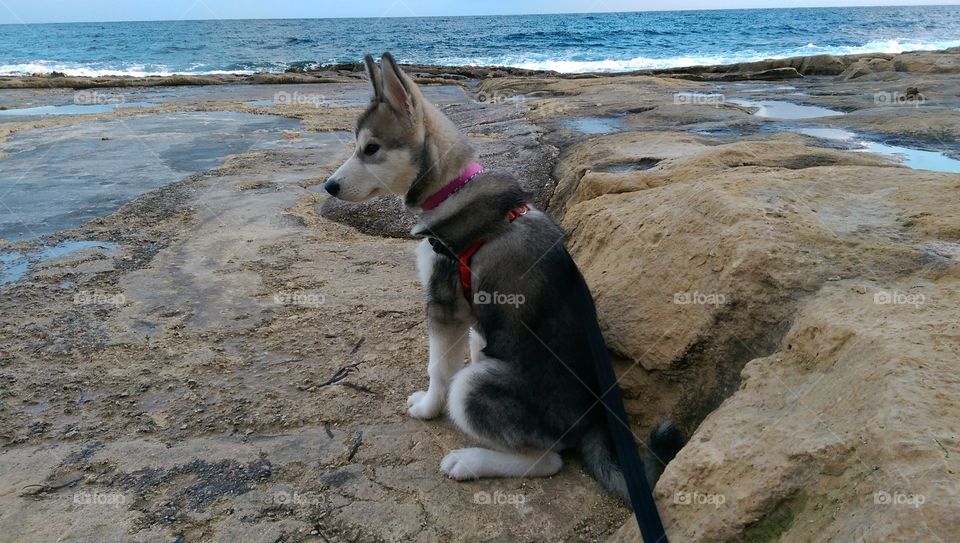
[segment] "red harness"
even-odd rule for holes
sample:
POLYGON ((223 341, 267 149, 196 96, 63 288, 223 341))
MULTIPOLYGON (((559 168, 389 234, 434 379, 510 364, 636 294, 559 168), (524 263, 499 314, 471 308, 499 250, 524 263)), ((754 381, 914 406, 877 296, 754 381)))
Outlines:
MULTIPOLYGON (((469 303, 473 303, 472 280, 472 273, 469 267, 470 261, 473 256, 476 252, 485 242, 482 240, 475 243, 469 247, 459 255, 458 260, 459 278, 463 293, 469 303)), ((508 222, 512 222, 529 211, 529 206, 525 203, 509 211, 507 215, 508 222)))
MULTIPOLYGON (((459 176, 435 193, 427 197, 421 205, 423 211, 433 210, 449 197, 476 177, 484 172, 483 166, 475 162, 471 162, 459 176)), ((463 293, 468 302, 472 303, 473 299, 472 286, 472 274, 469 266, 471 258, 484 243, 483 239, 473 244, 460 254, 458 258, 458 264, 459 278, 463 293)), ((522 204, 508 211, 506 218, 512 222, 529 211, 529 204, 522 204)))

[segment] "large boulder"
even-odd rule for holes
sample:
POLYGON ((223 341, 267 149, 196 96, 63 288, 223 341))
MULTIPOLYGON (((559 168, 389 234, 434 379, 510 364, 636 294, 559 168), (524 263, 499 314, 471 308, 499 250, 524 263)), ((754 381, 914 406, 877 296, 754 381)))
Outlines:
POLYGON ((842 72, 845 68, 845 62, 839 58, 832 55, 825 55, 818 55, 803 57, 799 60, 800 66, 797 68, 799 72, 805 75, 836 75, 842 72))
MULTIPOLYGON (((650 144, 643 149, 637 134, 610 135, 567 150, 555 170, 559 188, 570 195, 561 220, 570 233, 569 246, 595 296, 605 336, 616 357, 628 408, 636 416, 638 435, 669 416, 693 436, 656 488, 667 526, 677 541, 769 540, 807 541, 829 532, 836 541, 897 539, 915 531, 917 494, 927 497, 920 510, 931 533, 949 541, 948 527, 957 525, 956 488, 947 483, 952 467, 944 452, 957 447, 956 407, 949 405, 960 383, 950 372, 957 359, 956 288, 960 271, 960 181, 956 175, 905 169, 874 155, 825 150, 785 141, 746 142, 708 147, 683 135, 645 135, 650 144), (662 158, 650 168, 630 170, 628 157, 604 152, 618 148, 635 159, 662 158), (870 519, 893 518, 884 525, 870 519)), ((622 540, 640 540, 629 522, 620 534, 622 540)))
POLYGON ((816 289, 825 280, 860 262, 859 254, 848 255, 837 235, 838 225, 830 225, 838 203, 863 195, 861 166, 871 166, 870 178, 886 179, 885 188, 894 187, 913 172, 886 165, 875 157, 807 147, 788 142, 754 142, 705 147, 689 136, 632 134, 609 137, 573 148, 558 164, 558 188, 555 196, 574 190, 562 222, 572 234, 569 246, 595 293, 608 343, 618 355, 649 370, 667 370, 704 339, 704 335, 721 316, 739 337, 756 336, 758 320, 768 323, 763 334, 783 335, 780 325, 792 299, 816 289), (660 160, 655 166, 641 171, 616 171, 632 164, 624 157, 632 152, 637 162, 660 160), (739 331, 732 314, 752 314, 739 331), (645 138, 649 141, 638 154, 634 144, 645 138), (822 178, 833 181, 820 187, 822 178), (576 162, 582 169, 569 169, 576 162))
MULTIPOLYGON (((829 283, 802 307, 778 353, 751 361, 743 370, 741 389, 706 419, 660 481, 655 494, 672 540, 693 542, 754 541, 954 541, 960 524, 960 491, 957 486, 960 408, 955 399, 960 393, 957 365, 960 348, 956 309, 960 304, 960 253, 955 248, 938 273, 918 273, 898 280, 851 280, 829 283)), ((627 523, 612 540, 641 542, 634 523, 627 523)))
POLYGON ((844 80, 857 79, 867 76, 872 76, 878 73, 896 71, 896 67, 893 61, 888 58, 863 58, 855 62, 840 74, 840 78, 844 80))
POLYGON ((916 74, 943 74, 960 73, 960 51, 955 49, 944 52, 934 52, 922 51, 905 53, 898 55, 868 54, 844 58, 848 61, 846 68, 838 75, 842 80, 856 79, 866 76, 874 76, 886 72, 902 72, 916 74))

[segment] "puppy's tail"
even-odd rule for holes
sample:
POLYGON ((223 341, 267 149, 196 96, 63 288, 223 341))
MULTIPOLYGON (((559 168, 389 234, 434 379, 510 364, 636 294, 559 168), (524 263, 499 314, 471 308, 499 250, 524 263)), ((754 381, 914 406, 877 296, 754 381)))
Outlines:
POLYGON ((616 494, 629 504, 629 498, 624 476, 616 456, 613 441, 605 426, 601 423, 593 426, 584 436, 580 446, 581 461, 586 471, 602 485, 607 490, 616 494))
MULTIPOLYGON (((625 479, 619 463, 613 441, 605 426, 597 424, 585 434, 580 446, 581 459, 585 469, 593 477, 605 488, 621 497, 626 503, 630 502, 625 479)), ((674 458, 684 444, 682 436, 671 421, 666 421, 651 433, 646 446, 644 457, 644 467, 649 486, 653 488, 668 462, 674 458)))

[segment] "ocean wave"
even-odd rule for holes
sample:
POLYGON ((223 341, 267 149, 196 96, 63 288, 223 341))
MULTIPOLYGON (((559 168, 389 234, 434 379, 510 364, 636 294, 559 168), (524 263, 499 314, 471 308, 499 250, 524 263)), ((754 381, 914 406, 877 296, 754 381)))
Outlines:
POLYGON ((809 44, 821 54, 846 55, 850 54, 877 53, 896 54, 910 51, 939 50, 960 47, 960 40, 947 40, 927 42, 920 42, 893 40, 876 40, 857 46, 845 46, 819 47, 814 44, 809 44))
POLYGON ((485 57, 474 59, 443 59, 435 64, 453 64, 471 66, 497 65, 525 69, 554 71, 562 73, 611 72, 625 72, 639 70, 676 68, 703 65, 721 65, 819 54, 842 55, 870 53, 880 53, 891 54, 924 50, 937 50, 960 47, 960 40, 949 40, 926 42, 916 42, 893 40, 869 41, 859 46, 819 46, 813 43, 797 49, 777 51, 704 55, 690 55, 658 58, 639 56, 628 59, 610 59, 582 60, 541 58, 518 56, 485 57))
POLYGON ((38 74, 43 75, 53 73, 60 73, 70 76, 91 77, 114 76, 126 76, 143 77, 157 75, 163 76, 170 75, 175 75, 175 71, 154 69, 149 70, 142 66, 134 66, 122 68, 98 68, 91 66, 59 63, 52 61, 37 61, 26 63, 0 65, 0 76, 21 76, 38 74))
POLYGON ((61 73, 67 76, 84 77, 97 77, 120 76, 141 77, 183 75, 217 75, 238 74, 249 75, 257 72, 250 70, 236 70, 222 69, 200 70, 176 70, 165 67, 155 67, 151 69, 141 65, 122 67, 99 67, 60 63, 49 61, 36 61, 36 62, 13 64, 0 64, 0 76, 14 76, 45 75, 53 73, 61 73))
MULTIPOLYGON (((407 62, 436 65, 479 66, 497 65, 534 70, 546 70, 565 73, 604 72, 624 72, 653 69, 666 69, 702 65, 716 65, 820 54, 841 55, 871 53, 883 53, 890 54, 922 50, 935 50, 960 47, 960 40, 916 41, 891 39, 870 41, 861 45, 838 46, 809 43, 801 47, 771 51, 711 52, 697 54, 662 57, 640 55, 629 58, 608 58, 584 59, 582 53, 576 58, 551 58, 548 54, 537 53, 471 57, 432 57, 411 55, 400 60, 407 62)), ((225 62, 219 65, 186 64, 181 67, 155 64, 106 65, 102 62, 86 64, 47 60, 37 60, 23 63, 0 64, 0 76, 18 76, 38 74, 62 73, 69 76, 100 77, 107 76, 142 76, 250 74, 260 72, 281 72, 290 67, 314 67, 320 64, 306 61, 284 62, 225 62)), ((340 59, 341 62, 357 62, 358 59, 340 59)))

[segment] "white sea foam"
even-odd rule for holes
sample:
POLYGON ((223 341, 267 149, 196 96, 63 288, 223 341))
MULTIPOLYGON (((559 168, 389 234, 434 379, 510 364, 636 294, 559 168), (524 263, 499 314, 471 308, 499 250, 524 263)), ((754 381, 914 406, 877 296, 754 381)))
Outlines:
POLYGON ((191 75, 206 75, 251 74, 256 72, 249 70, 210 70, 194 69, 182 71, 173 70, 163 66, 158 69, 149 69, 142 65, 135 65, 124 67, 108 67, 104 68, 42 60, 33 62, 17 64, 0 64, 0 76, 18 76, 38 74, 62 73, 67 76, 90 77, 119 76, 144 77, 150 76, 191 75))
POLYGON ((576 60, 562 59, 547 59, 517 56, 505 57, 488 57, 473 59, 442 59, 436 64, 448 64, 473 66, 490 65, 497 65, 535 70, 549 70, 564 73, 601 72, 619 72, 649 69, 662 69, 703 65, 718 65, 819 54, 841 55, 869 53, 884 53, 891 54, 912 51, 945 49, 960 46, 960 40, 950 40, 926 42, 917 42, 894 40, 877 40, 858 46, 821 47, 812 42, 799 49, 773 52, 734 53, 727 55, 682 56, 658 58, 640 56, 629 59, 576 60))
POLYGON ((821 48, 825 53, 837 55, 868 53, 885 53, 892 54, 901 53, 909 51, 936 50, 946 49, 956 47, 960 47, 960 40, 948 40, 928 42, 918 42, 894 40, 880 40, 878 41, 871 41, 866 44, 859 46, 821 48))
POLYGON ((662 59, 639 56, 626 60, 607 59, 595 61, 583 61, 554 59, 540 60, 524 60, 504 65, 520 68, 535 70, 549 70, 564 73, 603 72, 619 72, 648 69, 673 68, 671 67, 717 64, 723 64, 734 62, 733 57, 713 56, 694 57, 690 56, 663 58, 662 59))
POLYGON ((47 74, 55 72, 62 73, 69 76, 95 77, 108 76, 128 76, 141 77, 159 75, 172 75, 176 72, 165 70, 148 70, 143 66, 133 66, 122 68, 96 68, 81 65, 60 63, 53 61, 40 60, 35 62, 16 64, 0 64, 0 76, 17 76, 37 74, 47 74))

